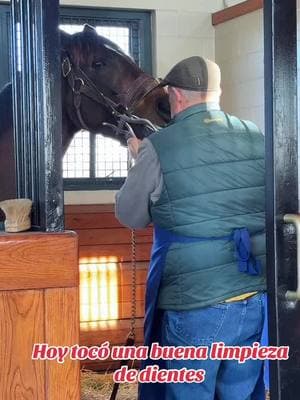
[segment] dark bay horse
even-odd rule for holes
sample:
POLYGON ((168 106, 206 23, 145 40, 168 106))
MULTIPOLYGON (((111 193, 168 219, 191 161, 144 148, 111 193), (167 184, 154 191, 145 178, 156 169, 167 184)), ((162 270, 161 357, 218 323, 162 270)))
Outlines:
MULTIPOLYGON (((124 144, 124 136, 117 137, 116 132, 108 126, 104 126, 102 122, 116 124, 115 111, 131 114, 148 119, 155 125, 163 126, 170 120, 168 97, 164 89, 158 86, 158 81, 149 75, 144 73, 118 46, 109 40, 97 34, 96 30, 86 24, 82 32, 71 35, 61 32, 62 93, 62 135, 63 152, 65 152, 74 136, 81 129, 86 129, 93 133, 100 133, 106 136, 115 138, 124 144)), ((12 89, 11 84, 7 84, 0 93, 0 201, 6 199, 15 197, 15 181, 13 145, 12 89)), ((144 126, 138 125, 132 125, 136 134, 140 139, 145 136, 144 126)))

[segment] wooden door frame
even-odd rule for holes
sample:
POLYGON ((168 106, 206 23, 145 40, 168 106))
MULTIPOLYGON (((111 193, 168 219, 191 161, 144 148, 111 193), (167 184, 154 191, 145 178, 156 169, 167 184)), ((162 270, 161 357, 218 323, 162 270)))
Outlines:
POLYGON ((270 363, 271 391, 271 400, 292 400, 295 393, 300 384, 299 380, 300 366, 296 359, 296 321, 300 315, 300 309, 298 303, 292 304, 285 299, 286 290, 294 290, 297 279, 295 232, 292 226, 283 223, 283 216, 288 213, 298 213, 298 159, 297 148, 298 144, 297 115, 298 111, 297 98, 297 9, 296 0, 264 0, 264 43, 265 65, 265 125, 266 147, 266 199, 267 275, 269 302, 269 344, 274 345, 290 345, 290 359, 284 362, 274 361, 270 363))

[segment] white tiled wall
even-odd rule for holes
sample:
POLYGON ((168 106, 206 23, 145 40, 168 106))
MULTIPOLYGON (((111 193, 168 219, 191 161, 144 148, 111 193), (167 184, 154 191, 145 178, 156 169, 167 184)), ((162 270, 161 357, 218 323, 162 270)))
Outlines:
POLYGON ((228 112, 236 115, 241 118, 251 120, 257 124, 263 132, 264 128, 264 74, 263 51, 263 14, 262 9, 215 26, 215 57, 216 61, 220 66, 222 73, 222 84, 223 88, 222 103, 222 107, 228 112))
POLYGON ((226 7, 233 6, 246 0, 224 0, 224 7, 225 5, 224 9, 226 7))
MULTIPOLYGON (((264 87, 263 34, 263 11, 259 10, 249 14, 235 19, 216 26, 215 33, 215 59, 219 63, 222 70, 223 91, 222 102, 223 108, 227 111, 235 114, 241 118, 250 119, 257 123, 260 128, 264 131, 264 87)), ((299 75, 300 69, 300 0, 297 0, 297 11, 298 59, 298 98, 300 93, 300 79, 299 75)), ((227 5, 233 5, 241 1, 226 0, 227 5)))

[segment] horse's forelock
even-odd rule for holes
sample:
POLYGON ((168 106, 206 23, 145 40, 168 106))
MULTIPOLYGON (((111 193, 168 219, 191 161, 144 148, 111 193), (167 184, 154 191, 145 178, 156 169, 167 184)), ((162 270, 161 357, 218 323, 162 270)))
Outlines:
POLYGON ((78 66, 82 65, 86 65, 91 66, 95 59, 95 55, 99 53, 99 47, 103 48, 103 57, 110 55, 113 60, 115 56, 116 57, 121 57, 122 61, 127 63, 131 68, 133 70, 138 74, 140 69, 135 63, 130 56, 129 56, 117 45, 113 42, 106 38, 102 36, 97 34, 96 30, 84 30, 84 31, 76 33, 72 35, 68 35, 67 40, 68 41, 64 40, 65 44, 65 48, 69 53, 73 63, 78 66))
POLYGON ((97 48, 96 38, 88 32, 81 32, 71 35, 71 39, 69 43, 68 49, 67 49, 71 57, 72 61, 76 66, 85 65, 92 65, 97 48))

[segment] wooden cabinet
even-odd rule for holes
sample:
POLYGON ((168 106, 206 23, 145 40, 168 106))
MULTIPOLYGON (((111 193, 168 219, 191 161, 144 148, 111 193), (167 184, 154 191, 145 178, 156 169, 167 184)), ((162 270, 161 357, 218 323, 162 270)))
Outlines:
POLYGON ((67 357, 64 363, 60 364, 55 361, 35 361, 31 359, 34 343, 47 343, 51 345, 68 346, 79 343, 79 295, 78 246, 76 234, 72 232, 52 233, 29 232, 20 234, 0 234, 0 400, 47 400, 80 400, 80 373, 78 361, 72 361, 67 357))

